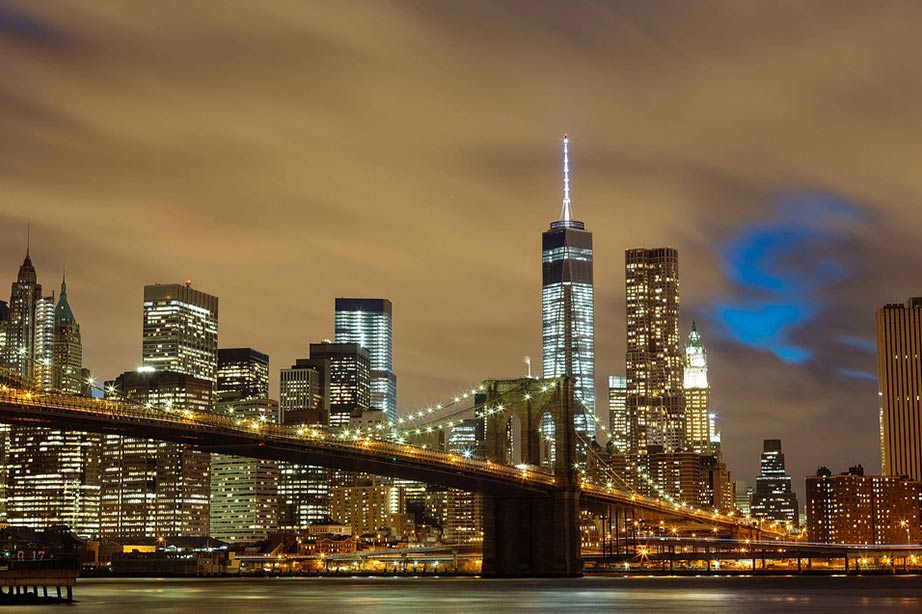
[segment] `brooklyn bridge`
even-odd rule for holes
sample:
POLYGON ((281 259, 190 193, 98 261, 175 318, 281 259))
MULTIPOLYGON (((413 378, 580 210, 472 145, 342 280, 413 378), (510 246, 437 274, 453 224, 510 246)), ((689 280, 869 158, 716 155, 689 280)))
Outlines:
POLYGON ((213 413, 196 412, 180 407, 157 407, 108 398, 95 398, 32 390, 12 379, 0 386, 0 423, 148 438, 180 443, 203 451, 333 468, 425 482, 483 494, 484 504, 483 575, 487 577, 542 576, 578 576, 582 569, 579 522, 581 513, 593 513, 610 520, 653 525, 668 523, 680 535, 692 536, 702 534, 739 540, 777 539, 784 535, 783 530, 754 524, 731 514, 703 509, 667 496, 651 497, 640 494, 603 462, 581 462, 594 452, 574 428, 574 414, 579 410, 572 378, 487 380, 476 388, 478 402, 465 411, 484 421, 483 453, 477 456, 440 450, 440 436, 456 422, 457 409, 446 423, 444 411, 403 417, 395 428, 378 428, 333 430, 305 425, 281 425, 213 413), (541 429, 550 417, 555 435, 549 439, 541 429))

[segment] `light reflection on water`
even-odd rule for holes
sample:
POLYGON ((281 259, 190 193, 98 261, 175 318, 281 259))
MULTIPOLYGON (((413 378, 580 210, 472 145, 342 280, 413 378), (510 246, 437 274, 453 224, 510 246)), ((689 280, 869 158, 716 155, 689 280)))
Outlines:
MULTIPOLYGON (((922 578, 915 576, 869 576, 861 577, 591 577, 576 579, 487 580, 468 578, 354 578, 80 579, 75 591, 79 614, 122 612, 171 612, 237 614, 320 612, 322 608, 333 614, 400 612, 451 613, 538 611, 650 612, 707 613, 843 612, 857 610, 922 612, 922 578)), ((28 612, 61 611, 62 606, 29 607, 28 612)))

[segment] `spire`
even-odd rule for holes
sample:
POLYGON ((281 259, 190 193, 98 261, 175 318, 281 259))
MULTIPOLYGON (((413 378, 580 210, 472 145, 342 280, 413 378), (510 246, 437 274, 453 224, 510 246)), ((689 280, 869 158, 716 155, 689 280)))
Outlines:
POLYGON ((69 305, 67 296, 66 279, 66 272, 62 277, 61 290, 58 302, 55 308, 55 322, 65 322, 76 323, 74 315, 69 305))
POLYGON ((26 283, 37 284, 37 277, 35 269, 30 256, 30 224, 27 224, 27 237, 26 254, 23 262, 19 270, 17 278, 17 283, 26 283))
POLYGON ((565 222, 570 222, 572 218, 570 195, 569 176, 568 143, 568 134, 564 132, 563 139, 563 175, 564 179, 563 190, 563 197, 561 213, 559 220, 565 222))

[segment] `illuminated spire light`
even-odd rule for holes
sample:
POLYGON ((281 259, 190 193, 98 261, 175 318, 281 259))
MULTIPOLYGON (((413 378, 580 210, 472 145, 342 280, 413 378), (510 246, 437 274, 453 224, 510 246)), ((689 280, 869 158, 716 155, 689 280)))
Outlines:
POLYGON ((572 217, 570 194, 569 165, 568 150, 568 133, 563 134, 563 152, 564 156, 563 167, 563 174, 564 178, 562 207, 560 217, 561 221, 567 222, 571 221, 572 217))

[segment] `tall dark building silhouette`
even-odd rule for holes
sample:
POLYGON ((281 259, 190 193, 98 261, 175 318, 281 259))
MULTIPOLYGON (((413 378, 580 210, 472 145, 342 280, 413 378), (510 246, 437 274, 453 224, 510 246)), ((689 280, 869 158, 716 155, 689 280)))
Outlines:
POLYGON ((676 452, 685 449, 684 359, 679 337, 679 283, 678 254, 675 249, 667 248, 645 249, 627 249, 625 255, 627 353, 626 357, 627 401, 630 453, 640 453, 657 451, 676 452))
POLYGON ((577 431, 590 438, 594 433, 595 389, 594 301, 592 234, 586 230, 584 222, 573 219, 570 198, 568 135, 563 136, 564 166, 564 191, 560 217, 551 223, 549 229, 542 234, 542 325, 543 377, 570 375, 575 378, 575 394, 583 403, 586 411, 576 413, 575 422, 577 431))
POLYGON ((922 384, 922 297, 913 297, 905 304, 888 304, 876 312, 878 373, 880 412, 881 463, 883 476, 907 476, 914 481, 922 481, 922 384))
POLYGON ((36 346, 42 335, 38 329, 37 316, 37 307, 42 300, 42 286, 38 284, 36 271, 31 259, 29 247, 12 286, 5 329, 5 345, 2 356, 3 368, 12 376, 21 378, 31 385, 41 376, 35 366, 44 358, 41 354, 41 348, 36 346))
POLYGON ((789 522, 796 527, 799 523, 799 508, 797 498, 791 487, 791 478, 786 474, 784 454, 782 452, 781 441, 776 439, 764 440, 760 474, 756 479, 756 486, 751 499, 750 512, 753 517, 785 523, 789 522))

